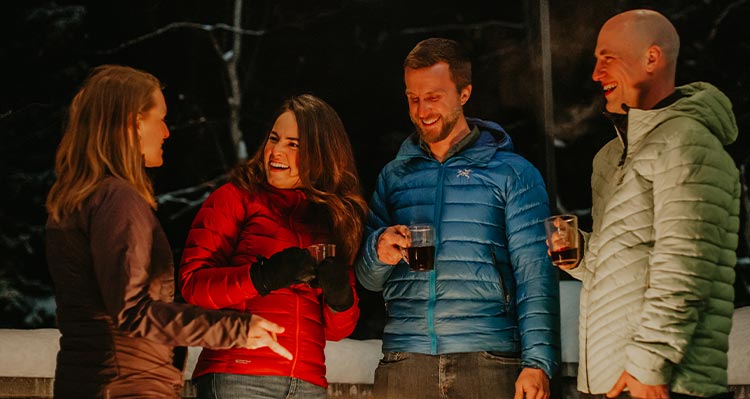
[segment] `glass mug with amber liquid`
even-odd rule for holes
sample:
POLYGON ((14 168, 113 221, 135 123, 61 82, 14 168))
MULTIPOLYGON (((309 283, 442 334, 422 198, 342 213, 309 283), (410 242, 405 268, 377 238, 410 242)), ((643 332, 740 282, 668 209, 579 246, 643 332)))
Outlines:
POLYGON ((547 241, 550 250, 550 254, 553 264, 563 269, 569 269, 575 267, 578 263, 580 259, 580 253, 578 233, 578 221, 577 216, 569 214, 563 214, 549 217, 545 221, 545 226, 547 241))

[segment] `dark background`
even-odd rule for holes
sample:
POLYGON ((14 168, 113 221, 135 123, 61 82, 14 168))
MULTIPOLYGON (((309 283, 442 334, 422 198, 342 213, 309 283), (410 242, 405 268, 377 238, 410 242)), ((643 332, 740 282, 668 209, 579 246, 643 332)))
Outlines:
MULTIPOLYGON (((403 90, 402 60, 418 40, 437 35, 458 40, 470 50, 474 64, 473 96, 465 108, 466 115, 497 121, 510 132, 518 152, 537 166, 547 181, 555 211, 573 211, 581 216, 584 227, 590 222, 590 178, 592 157, 615 133, 599 113, 603 110, 601 89, 590 80, 596 36, 603 21, 620 11, 641 7, 657 9, 671 18, 682 38, 677 84, 707 80, 722 89, 732 100, 740 129, 739 141, 727 148, 739 166, 747 166, 750 152, 747 133, 750 121, 750 78, 747 65, 750 54, 750 0, 650 1, 603 0, 598 2, 562 0, 550 2, 551 85, 543 85, 540 63, 541 1, 396 1, 390 0, 290 1, 244 1, 241 28, 263 32, 243 35, 239 69, 243 101, 240 125, 250 153, 257 148, 279 103, 289 94, 308 92, 327 100, 339 113, 350 135, 366 197, 370 197, 376 176, 412 129, 403 90), (542 109, 544 89, 553 92, 552 117, 545 126, 542 109)), ((232 24, 234 1, 169 0, 153 1, 9 1, 0 6, 0 67, 0 293, 0 328, 54 327, 54 302, 44 254, 45 196, 54 179, 52 159, 63 128, 67 104, 92 66, 108 63, 125 64, 151 72, 164 82, 171 136, 165 145, 165 166, 151 171, 160 204, 157 214, 170 239, 178 262, 188 227, 204 196, 224 180, 222 176, 237 160, 229 137, 226 66, 214 48, 231 49, 232 35, 217 24, 232 24)), ((384 315, 380 295, 362 290, 362 317, 354 338, 379 337, 384 315)), ((747 270, 747 234, 743 233, 738 251, 741 261, 738 270, 747 270)), ((737 304, 747 304, 744 291, 738 290, 737 304)), ((741 229, 747 229, 745 212, 741 229)))

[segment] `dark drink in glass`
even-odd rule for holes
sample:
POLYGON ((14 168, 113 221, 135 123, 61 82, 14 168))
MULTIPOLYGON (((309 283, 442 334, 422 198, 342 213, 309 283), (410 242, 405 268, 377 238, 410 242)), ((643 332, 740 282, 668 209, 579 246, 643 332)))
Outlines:
POLYGON ((407 263, 408 263, 411 271, 430 271, 434 269, 435 242, 434 238, 435 236, 434 227, 429 224, 415 224, 409 226, 409 233, 411 242, 410 247, 406 248, 407 263))
POLYGON ((545 219, 546 240, 550 251, 550 256, 553 264, 558 267, 564 270, 569 270, 577 266, 580 259, 580 242, 578 230, 578 220, 576 215, 568 214, 564 214, 549 217, 545 219))
POLYGON ((413 271, 429 271, 434 269, 434 257, 435 247, 434 246, 413 247, 409 247, 407 250, 409 267, 413 271))
POLYGON ((571 266, 577 263, 579 258, 579 248, 563 247, 550 252, 553 264, 559 267, 571 266))

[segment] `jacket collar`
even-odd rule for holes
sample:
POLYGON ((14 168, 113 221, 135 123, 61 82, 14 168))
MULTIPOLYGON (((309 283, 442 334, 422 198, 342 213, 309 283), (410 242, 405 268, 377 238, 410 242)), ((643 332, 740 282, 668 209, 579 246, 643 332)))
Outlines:
POLYGON ((287 214, 293 211, 301 205, 307 198, 303 190, 298 188, 292 189, 279 189, 265 182, 262 186, 262 190, 266 195, 270 204, 276 209, 281 212, 287 214))
MULTIPOLYGON (((513 144, 511 138, 501 126, 495 122, 482 120, 477 118, 465 118, 472 129, 476 128, 480 131, 478 137, 464 148, 447 158, 444 162, 460 157, 468 160, 473 163, 484 164, 488 163, 497 151, 513 151, 513 144)), ((419 158, 436 161, 430 154, 420 147, 418 133, 414 132, 403 142, 396 157, 396 160, 405 160, 419 158)))

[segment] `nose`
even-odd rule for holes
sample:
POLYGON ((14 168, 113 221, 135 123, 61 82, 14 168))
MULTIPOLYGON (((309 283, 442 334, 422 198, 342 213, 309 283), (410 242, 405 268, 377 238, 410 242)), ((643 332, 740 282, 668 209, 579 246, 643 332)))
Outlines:
POLYGON ((170 132, 167 126, 165 126, 164 129, 163 139, 166 139, 170 137, 170 132))
POLYGON ((423 118, 429 115, 431 111, 431 109, 426 102, 421 101, 415 106, 417 107, 417 111, 416 113, 419 118, 423 118))
POLYGON ((599 60, 597 60, 592 73, 592 80, 598 82, 602 80, 604 73, 603 69, 599 60))
POLYGON ((271 154, 274 155, 282 153, 283 149, 283 144, 282 146, 281 142, 277 142, 273 143, 274 142, 269 142, 270 146, 271 154))

